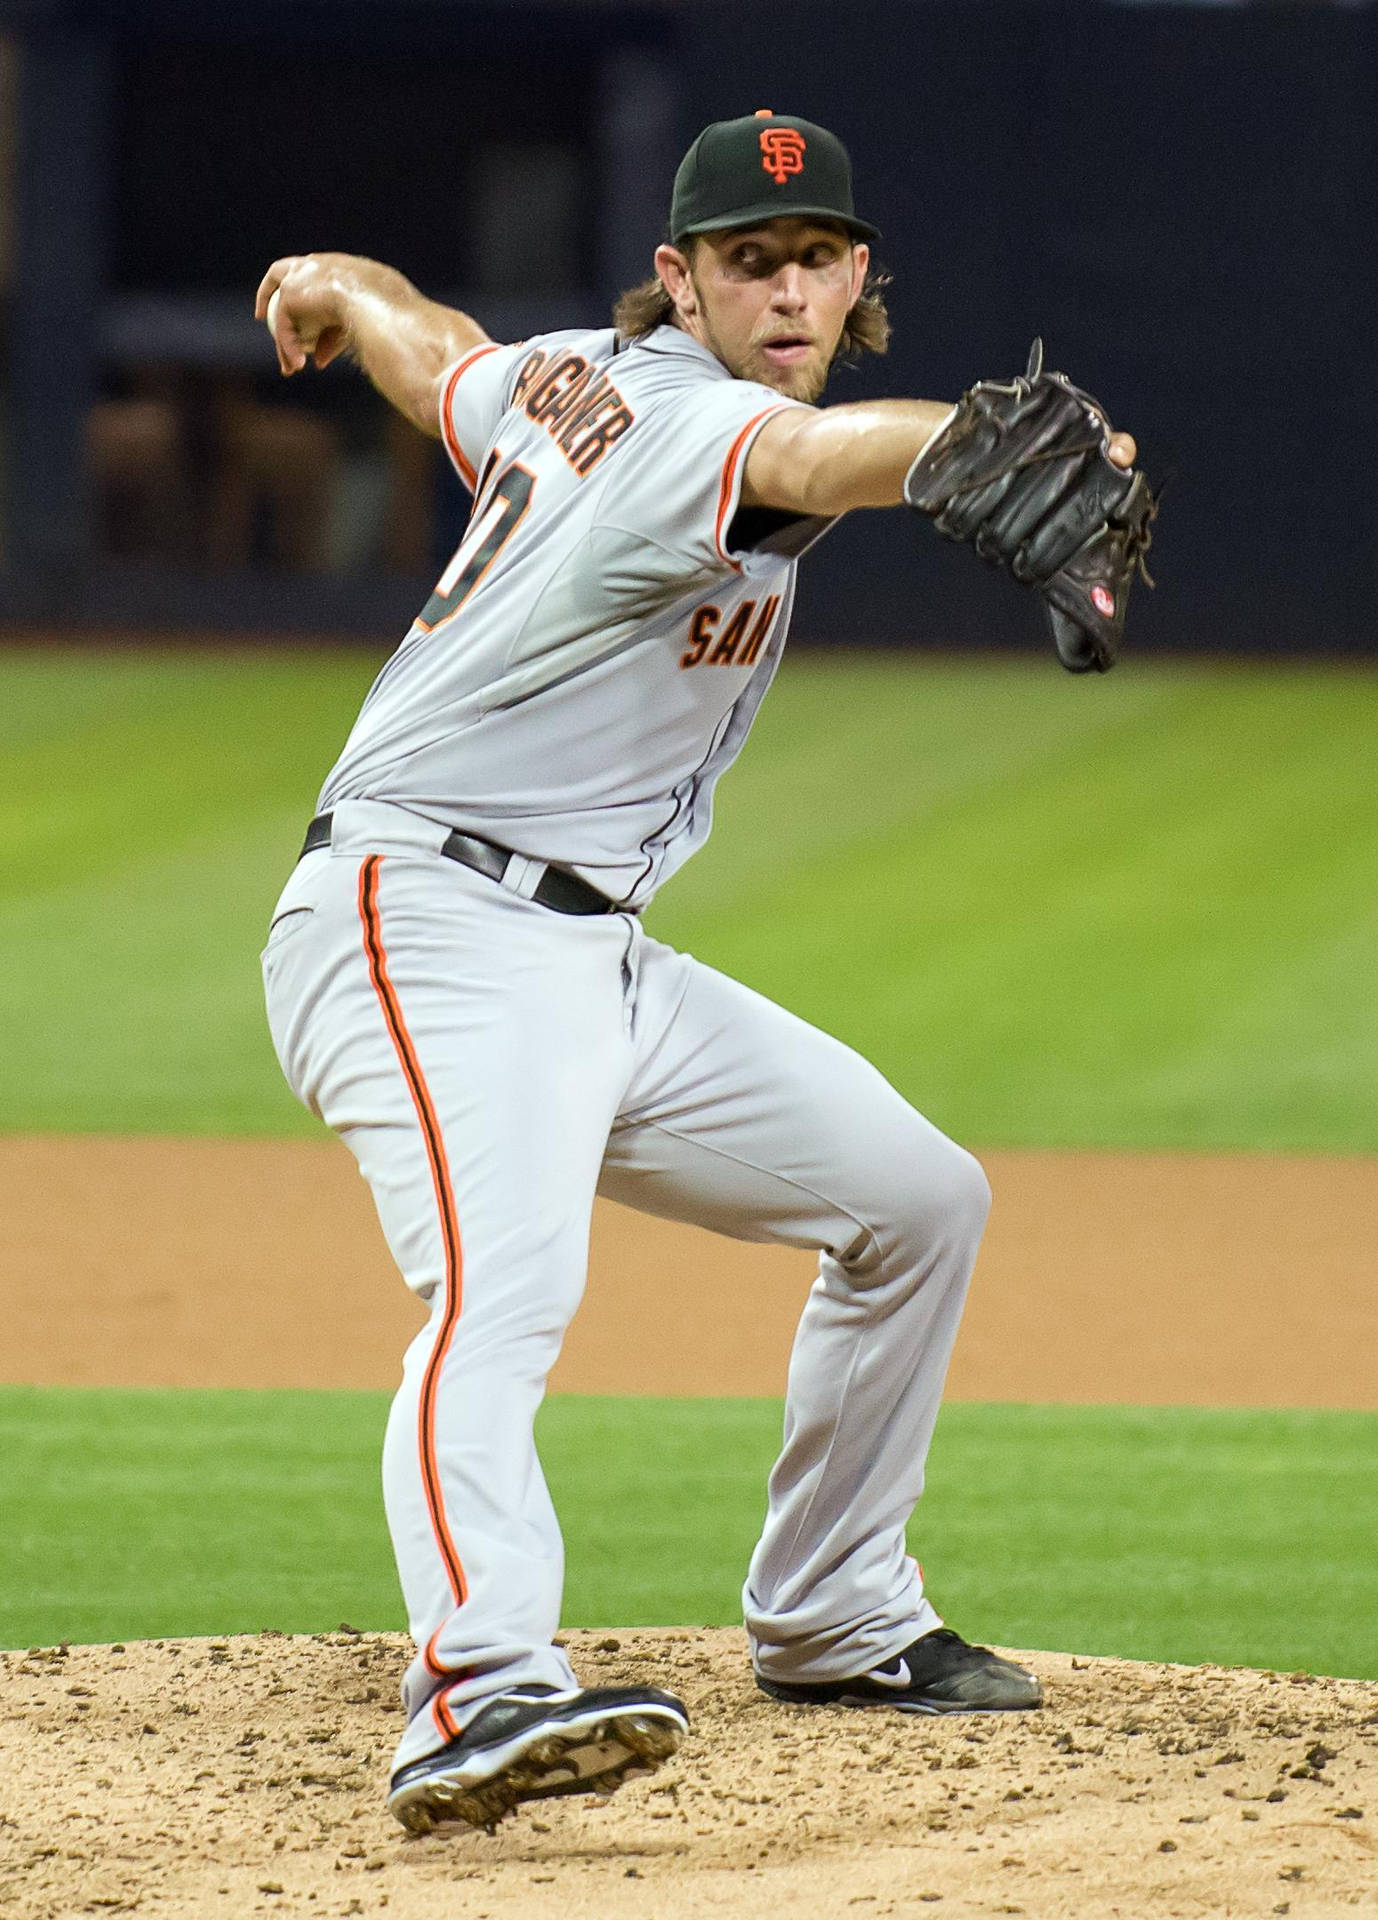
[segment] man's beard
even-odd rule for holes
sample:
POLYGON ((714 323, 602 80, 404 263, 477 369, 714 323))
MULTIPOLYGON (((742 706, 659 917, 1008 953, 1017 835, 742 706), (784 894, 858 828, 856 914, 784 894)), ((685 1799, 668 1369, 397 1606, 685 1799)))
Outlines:
POLYGON ((787 369, 776 369, 760 355, 762 371, 745 375, 793 399, 812 405, 820 396, 826 385, 830 371, 830 364, 825 363, 821 367, 809 362, 787 369), (788 378, 789 384, 782 384, 779 376, 783 372, 788 378))
POLYGON ((752 348, 735 364, 722 353, 717 353, 735 377, 750 380, 773 389, 788 398, 811 404, 820 396, 826 385, 830 370, 830 363, 819 365, 812 360, 787 368, 774 367, 766 358, 762 349, 752 348))
POLYGON ((708 347, 736 378, 751 380, 780 392, 787 398, 812 404, 822 395, 831 370, 831 359, 819 366, 813 360, 788 369, 774 368, 765 357, 763 348, 751 347, 739 358, 730 357, 721 344, 708 316, 708 309, 699 289, 699 305, 702 324, 708 347), (786 376, 787 384, 781 383, 781 374, 786 376))

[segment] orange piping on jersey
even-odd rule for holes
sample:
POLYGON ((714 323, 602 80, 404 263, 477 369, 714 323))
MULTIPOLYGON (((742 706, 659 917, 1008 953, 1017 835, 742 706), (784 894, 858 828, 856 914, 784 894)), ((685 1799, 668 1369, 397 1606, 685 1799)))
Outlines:
MULTIPOLYGON (((459 1317, 462 1301, 462 1251, 452 1186, 441 1131, 433 1103, 389 975, 378 904, 381 856, 372 854, 365 860, 360 871, 358 906, 370 976, 416 1112, 426 1150, 439 1214, 445 1257, 444 1304, 437 1333, 423 1378, 417 1419, 422 1481, 434 1535, 457 1607, 467 1599, 467 1580, 444 1513, 435 1441, 435 1406, 440 1373, 459 1317)), ((426 1664, 436 1673, 432 1643, 426 1649, 426 1664)))
POLYGON ((786 410, 791 403, 783 402, 766 408, 747 422, 733 443, 724 462, 715 530, 715 545, 722 558, 738 573, 742 566, 728 553, 724 543, 728 518, 735 490, 736 470, 746 443, 755 430, 771 415, 786 410))
POLYGON ((480 358, 498 349, 499 342, 482 342, 461 359, 453 369, 445 387, 440 410, 441 425, 446 446, 465 484, 472 493, 475 487, 476 477, 474 468, 464 455, 454 431, 451 416, 451 404, 455 388, 461 375, 480 358))

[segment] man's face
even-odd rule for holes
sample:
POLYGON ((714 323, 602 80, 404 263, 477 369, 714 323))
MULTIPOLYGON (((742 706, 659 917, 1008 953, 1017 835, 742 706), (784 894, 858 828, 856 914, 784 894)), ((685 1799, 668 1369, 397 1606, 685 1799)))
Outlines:
POLYGON ((665 245, 657 251, 656 266, 673 299, 680 324, 712 351, 734 376, 760 382, 792 398, 812 402, 821 394, 849 311, 860 294, 869 261, 868 247, 852 241, 844 228, 805 218, 788 216, 752 228, 708 233, 691 242, 689 253, 665 245))

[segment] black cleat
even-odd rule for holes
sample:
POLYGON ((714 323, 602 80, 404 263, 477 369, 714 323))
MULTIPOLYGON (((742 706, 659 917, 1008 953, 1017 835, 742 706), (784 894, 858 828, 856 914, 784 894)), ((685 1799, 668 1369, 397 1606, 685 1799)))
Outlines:
POLYGON ((922 1636, 888 1663, 852 1679, 815 1683, 783 1683, 757 1675, 757 1687, 775 1699, 796 1704, 835 1704, 858 1707, 884 1706, 915 1714, 1014 1711, 1041 1706, 1042 1686, 1034 1674, 984 1647, 970 1645, 951 1629, 941 1628, 922 1636))
POLYGON ((498 1696, 478 1711, 457 1739, 436 1753, 400 1769, 391 1780, 387 1807, 410 1833, 425 1834, 443 1822, 456 1821, 491 1830, 521 1801, 575 1793, 610 1794, 629 1778, 652 1772, 677 1749, 688 1727, 687 1711, 676 1697, 655 1687, 559 1690, 532 1684, 498 1696))

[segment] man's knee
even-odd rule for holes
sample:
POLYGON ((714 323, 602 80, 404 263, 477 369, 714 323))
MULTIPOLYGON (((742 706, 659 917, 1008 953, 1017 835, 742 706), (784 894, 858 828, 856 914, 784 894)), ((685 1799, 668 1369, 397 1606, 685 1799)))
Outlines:
POLYGON ((983 1232, 991 1205, 991 1187, 977 1158, 940 1134, 928 1131, 915 1152, 913 1145, 893 1172, 891 1230, 896 1250, 906 1248, 922 1262, 923 1257, 943 1250, 976 1247, 983 1232))
POLYGON ((991 1205, 991 1189, 983 1168, 972 1154, 944 1137, 937 1152, 930 1142, 914 1175, 910 1213, 911 1222, 926 1238, 947 1241, 978 1241, 984 1229, 991 1205))
POLYGON ((978 1234, 984 1229, 992 1202, 992 1191, 985 1171, 974 1154, 949 1142, 951 1201, 953 1211, 975 1227, 978 1234))

